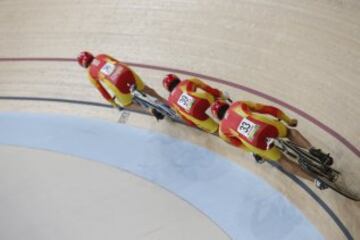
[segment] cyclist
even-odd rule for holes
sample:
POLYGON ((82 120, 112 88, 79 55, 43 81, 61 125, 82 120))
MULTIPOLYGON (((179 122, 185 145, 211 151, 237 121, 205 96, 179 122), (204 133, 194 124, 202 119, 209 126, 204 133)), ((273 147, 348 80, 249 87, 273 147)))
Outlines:
POLYGON ((315 149, 308 140, 303 137, 300 132, 295 129, 287 127, 282 121, 291 127, 297 126, 297 120, 289 117, 278 108, 248 101, 239 101, 235 102, 230 105, 223 101, 219 100, 214 102, 211 108, 212 113, 216 118, 220 120, 219 125, 219 136, 225 141, 235 146, 251 152, 255 154, 255 158, 259 159, 260 157, 264 159, 277 161, 280 166, 294 174, 302 177, 311 181, 315 181, 316 186, 320 189, 325 189, 326 185, 319 180, 314 178, 309 175, 297 164, 289 159, 279 150, 273 146, 268 146, 267 138, 288 138, 295 143, 302 147, 310 150, 310 153, 316 156, 326 164, 332 165, 332 158, 328 155, 324 154, 320 149, 315 149), (272 117, 266 116, 271 115, 272 117))
MULTIPOLYGON (((87 51, 83 51, 78 55, 77 60, 80 65, 88 70, 88 77, 90 81, 98 90, 107 101, 115 107, 119 107, 121 108, 126 107, 133 110, 142 111, 141 106, 132 104, 132 96, 129 89, 135 84, 136 89, 156 98, 161 102, 166 103, 166 100, 164 99, 148 86, 143 83, 139 76, 126 65, 108 55, 104 54, 97 55, 96 57, 87 51)), ((152 113, 157 119, 161 119, 165 117, 154 109, 153 108, 152 113)))
POLYGON ((190 125, 195 126, 207 132, 217 134, 218 127, 218 123, 208 115, 207 111, 212 103, 216 100, 225 98, 224 94, 219 90, 211 87, 200 80, 195 78, 184 80, 181 81, 175 74, 168 74, 163 80, 163 87, 170 92, 168 99, 169 106, 180 115, 183 120, 190 125))

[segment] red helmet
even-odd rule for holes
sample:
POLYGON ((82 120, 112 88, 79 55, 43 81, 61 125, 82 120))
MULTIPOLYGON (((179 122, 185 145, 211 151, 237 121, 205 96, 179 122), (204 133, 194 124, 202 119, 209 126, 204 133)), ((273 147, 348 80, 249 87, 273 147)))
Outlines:
POLYGON ((225 112, 229 106, 230 105, 223 100, 216 100, 211 106, 211 111, 213 115, 213 116, 221 120, 222 119, 225 112))
POLYGON ((164 88, 171 92, 176 85, 180 82, 180 80, 176 75, 172 74, 169 74, 164 78, 162 83, 163 83, 164 88))
POLYGON ((93 61, 94 57, 91 53, 84 51, 82 52, 78 55, 77 60, 80 65, 81 66, 85 68, 87 68, 91 63, 93 61))

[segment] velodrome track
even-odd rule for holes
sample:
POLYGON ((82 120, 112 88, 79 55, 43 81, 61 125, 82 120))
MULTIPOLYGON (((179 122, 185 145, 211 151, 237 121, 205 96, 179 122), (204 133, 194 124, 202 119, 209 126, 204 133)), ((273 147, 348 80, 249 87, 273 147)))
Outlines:
MULTIPOLYGON (((85 73, 72 60, 80 50, 86 49, 96 52, 106 52, 129 63, 146 82, 165 96, 160 81, 167 72, 177 72, 181 77, 198 76, 219 88, 228 91, 233 98, 246 99, 274 104, 300 120, 299 128, 314 144, 332 153, 336 160, 335 166, 345 173, 347 184, 355 191, 359 190, 358 184, 360 132, 358 106, 360 102, 359 57, 360 53, 359 36, 360 6, 354 1, 342 2, 328 1, 293 3, 284 1, 280 4, 269 1, 236 2, 198 1, 194 2, 178 1, 167 2, 157 1, 140 1, 136 3, 124 1, 103 1, 99 3, 72 2, 14 1, 1 2, 0 45, 1 56, 0 63, 0 109, 3 113, 16 112, 30 112, 38 114, 58 114, 117 122, 120 114, 107 106, 85 78, 85 73)), ((162 133, 212 150, 244 169, 263 179, 289 200, 322 235, 326 239, 357 239, 359 235, 359 204, 346 199, 331 191, 320 192, 310 184, 301 181, 270 166, 257 166, 248 155, 198 131, 166 122, 157 123, 147 116, 132 113, 124 125, 150 130, 155 133, 162 133)), ((189 219, 201 218, 191 232, 205 233, 208 228, 220 237, 222 232, 201 216, 188 209, 189 219)), ((2 160, 2 166, 8 170, 2 182, 6 184, 17 177, 16 168, 11 168, 11 159, 2 160)), ((17 189, 3 188, 3 194, 21 197, 18 193, 27 184, 19 180, 17 189)), ((5 147, 0 151, 4 155, 17 153, 5 147)), ((151 187, 154 196, 163 196, 156 188, 151 187)), ((81 164, 74 164, 73 172, 86 173, 76 168, 81 164)), ((43 160, 44 172, 52 170, 43 160)), ((28 173, 29 180, 38 178, 28 173)), ((147 217, 154 219, 155 211, 147 217)), ((89 235, 93 233, 92 229, 87 229, 89 235)), ((225 229, 226 235, 234 237, 225 229)), ((67 166, 72 167, 70 159, 67 166)))

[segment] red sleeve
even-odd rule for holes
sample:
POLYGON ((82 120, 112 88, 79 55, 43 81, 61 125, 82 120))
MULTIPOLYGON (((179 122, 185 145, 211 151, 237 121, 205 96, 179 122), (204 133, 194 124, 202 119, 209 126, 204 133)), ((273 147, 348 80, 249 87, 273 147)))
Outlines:
POLYGON ((112 99, 112 97, 110 95, 103 86, 99 83, 97 87, 97 88, 102 95, 107 101, 111 101, 112 99))
POLYGON ((94 78, 91 74, 91 69, 89 69, 88 73, 88 77, 90 81, 98 90, 107 101, 112 101, 112 98, 105 88, 103 87, 99 80, 94 78))
POLYGON ((257 112, 265 114, 269 114, 275 117, 278 117, 282 115, 283 114, 281 110, 277 108, 272 106, 268 106, 264 105, 262 108, 257 110, 257 112))
POLYGON ((242 144, 241 140, 239 139, 235 136, 226 130, 222 124, 220 124, 219 129, 219 134, 220 138, 221 138, 225 141, 237 147, 240 147, 242 144))
POLYGON ((186 123, 191 126, 196 126, 194 123, 188 120, 180 114, 179 114, 185 122, 186 123))
POLYGON ((247 106, 251 111, 264 114, 268 114, 273 116, 277 118, 282 118, 284 115, 284 113, 279 109, 275 107, 258 103, 256 103, 249 101, 241 101, 241 104, 243 104, 247 106))
POLYGON ((238 138, 234 137, 229 137, 229 139, 231 143, 232 144, 238 147, 242 145, 241 139, 240 141, 238 138))
POLYGON ((215 88, 213 88, 205 83, 198 79, 190 79, 189 81, 195 85, 195 86, 200 88, 202 89, 213 96, 216 99, 221 97, 222 96, 222 92, 219 90, 215 88))
POLYGON ((216 98, 220 98, 222 94, 220 90, 213 88, 209 86, 207 86, 206 89, 203 89, 212 95, 216 98))

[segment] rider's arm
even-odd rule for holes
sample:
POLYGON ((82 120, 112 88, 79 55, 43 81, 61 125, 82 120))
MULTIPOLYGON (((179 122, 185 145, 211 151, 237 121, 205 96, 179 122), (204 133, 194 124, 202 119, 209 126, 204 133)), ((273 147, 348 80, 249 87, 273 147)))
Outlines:
POLYGON ((260 104, 261 103, 256 103, 249 101, 241 101, 244 103, 249 107, 251 111, 260 113, 264 114, 268 114, 274 116, 274 117, 284 121, 289 124, 291 122, 291 118, 287 116, 284 112, 277 108, 272 106, 260 104))
POLYGON ((215 88, 213 88, 206 84, 200 80, 195 78, 191 79, 188 79, 192 82, 198 87, 202 89, 206 92, 210 94, 216 99, 222 97, 223 97, 223 93, 219 90, 215 88))
POLYGON ((187 119, 186 116, 185 116, 181 113, 176 105, 170 105, 170 108, 174 110, 181 118, 185 123, 191 126, 196 126, 193 122, 187 119))
POLYGON ((243 145, 241 140, 235 136, 229 136, 225 134, 220 130, 219 129, 219 134, 220 138, 224 140, 226 142, 240 148, 247 150, 245 146, 243 145))
POLYGON ((191 126, 196 127, 196 126, 193 122, 189 120, 184 117, 182 117, 182 120, 187 124, 191 126))
POLYGON ((221 131, 219 131, 219 137, 225 141, 225 142, 230 143, 231 143, 230 138, 229 138, 221 131))
POLYGON ((90 75, 88 76, 90 81, 98 90, 107 101, 115 107, 117 107, 117 105, 114 100, 111 96, 101 84, 100 82, 96 80, 92 77, 90 75))

